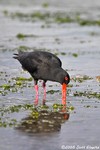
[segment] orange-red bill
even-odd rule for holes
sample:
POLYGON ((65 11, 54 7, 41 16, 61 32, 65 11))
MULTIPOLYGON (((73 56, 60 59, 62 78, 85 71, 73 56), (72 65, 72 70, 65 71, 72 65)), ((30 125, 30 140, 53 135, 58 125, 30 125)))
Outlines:
POLYGON ((62 105, 66 106, 66 98, 67 86, 64 82, 62 85, 62 105))

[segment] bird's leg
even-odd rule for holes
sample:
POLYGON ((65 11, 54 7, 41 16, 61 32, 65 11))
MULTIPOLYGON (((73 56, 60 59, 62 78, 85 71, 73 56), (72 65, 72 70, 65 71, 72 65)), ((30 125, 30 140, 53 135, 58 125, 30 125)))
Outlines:
POLYGON ((36 92, 35 102, 34 100, 34 105, 38 105, 39 94, 38 89, 37 81, 35 79, 34 83, 34 87, 36 92))
POLYGON ((46 99, 46 82, 44 80, 42 85, 44 90, 43 101, 43 105, 45 105, 46 99))
POLYGON ((63 110, 65 108, 66 110, 66 94, 67 86, 64 82, 62 85, 62 100, 63 110))

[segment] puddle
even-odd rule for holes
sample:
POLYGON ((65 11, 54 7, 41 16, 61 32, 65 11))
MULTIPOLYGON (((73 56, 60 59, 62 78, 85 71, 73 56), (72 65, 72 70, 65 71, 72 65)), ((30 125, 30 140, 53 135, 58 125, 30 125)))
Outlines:
MULTIPOLYGON (((99 130, 100 118, 99 114, 100 110, 100 38, 100 15, 99 10, 100 4, 99 0, 92 4, 89 0, 85 0, 83 5, 82 0, 69 1, 57 0, 44 2, 43 0, 36 1, 22 1, 20 0, 16 1, 8 0, 10 1, 1 0, 0 3, 0 75, 0 135, 0 150, 24 150, 31 150, 36 149, 45 150, 49 150, 53 149, 58 150, 64 149, 71 146, 75 149, 79 146, 85 148, 89 145, 92 147, 98 146, 100 150, 100 137, 99 130), (44 110, 35 113, 35 120, 32 116, 32 110, 35 97, 34 83, 28 72, 23 71, 20 64, 12 58, 14 53, 16 53, 19 49, 24 51, 43 50, 51 52, 58 56, 62 61, 64 69, 68 71, 71 77, 71 81, 68 87, 67 96, 67 104, 69 113, 62 113, 44 110), (16 129, 16 124, 18 125, 16 129)), ((61 105, 61 85, 57 83, 47 81, 47 96, 46 105, 51 109, 53 105, 56 109, 60 103, 61 105)), ((39 85, 39 106, 41 106, 43 95, 42 85, 40 80, 39 85)))

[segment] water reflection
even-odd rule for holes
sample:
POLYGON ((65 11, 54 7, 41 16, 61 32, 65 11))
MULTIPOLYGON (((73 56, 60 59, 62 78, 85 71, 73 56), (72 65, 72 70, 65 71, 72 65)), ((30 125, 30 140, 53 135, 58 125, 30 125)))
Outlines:
POLYGON ((31 133, 36 133, 51 132, 55 132, 60 131, 62 123, 66 122, 69 118, 69 113, 66 111, 62 111, 60 110, 59 112, 44 110, 39 111, 35 110, 37 111, 32 111, 29 115, 28 117, 22 119, 20 123, 16 128, 17 129, 24 132, 31 133))

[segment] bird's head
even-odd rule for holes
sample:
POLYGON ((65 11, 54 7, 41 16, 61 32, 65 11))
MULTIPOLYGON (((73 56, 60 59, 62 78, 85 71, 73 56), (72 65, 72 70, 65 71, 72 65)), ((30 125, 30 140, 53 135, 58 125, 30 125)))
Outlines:
POLYGON ((60 68, 56 68, 54 73, 53 76, 54 78, 55 76, 55 81, 61 83, 59 84, 63 84, 63 83, 67 85, 70 81, 70 76, 69 75, 64 69, 60 68))
POLYGON ((70 81, 70 77, 68 73, 64 70, 63 70, 60 75, 60 83, 63 84, 63 83, 67 85, 70 81))
POLYGON ((65 77, 64 75, 64 79, 63 83, 65 83, 67 85, 70 81, 70 77, 68 73, 67 73, 65 77))

